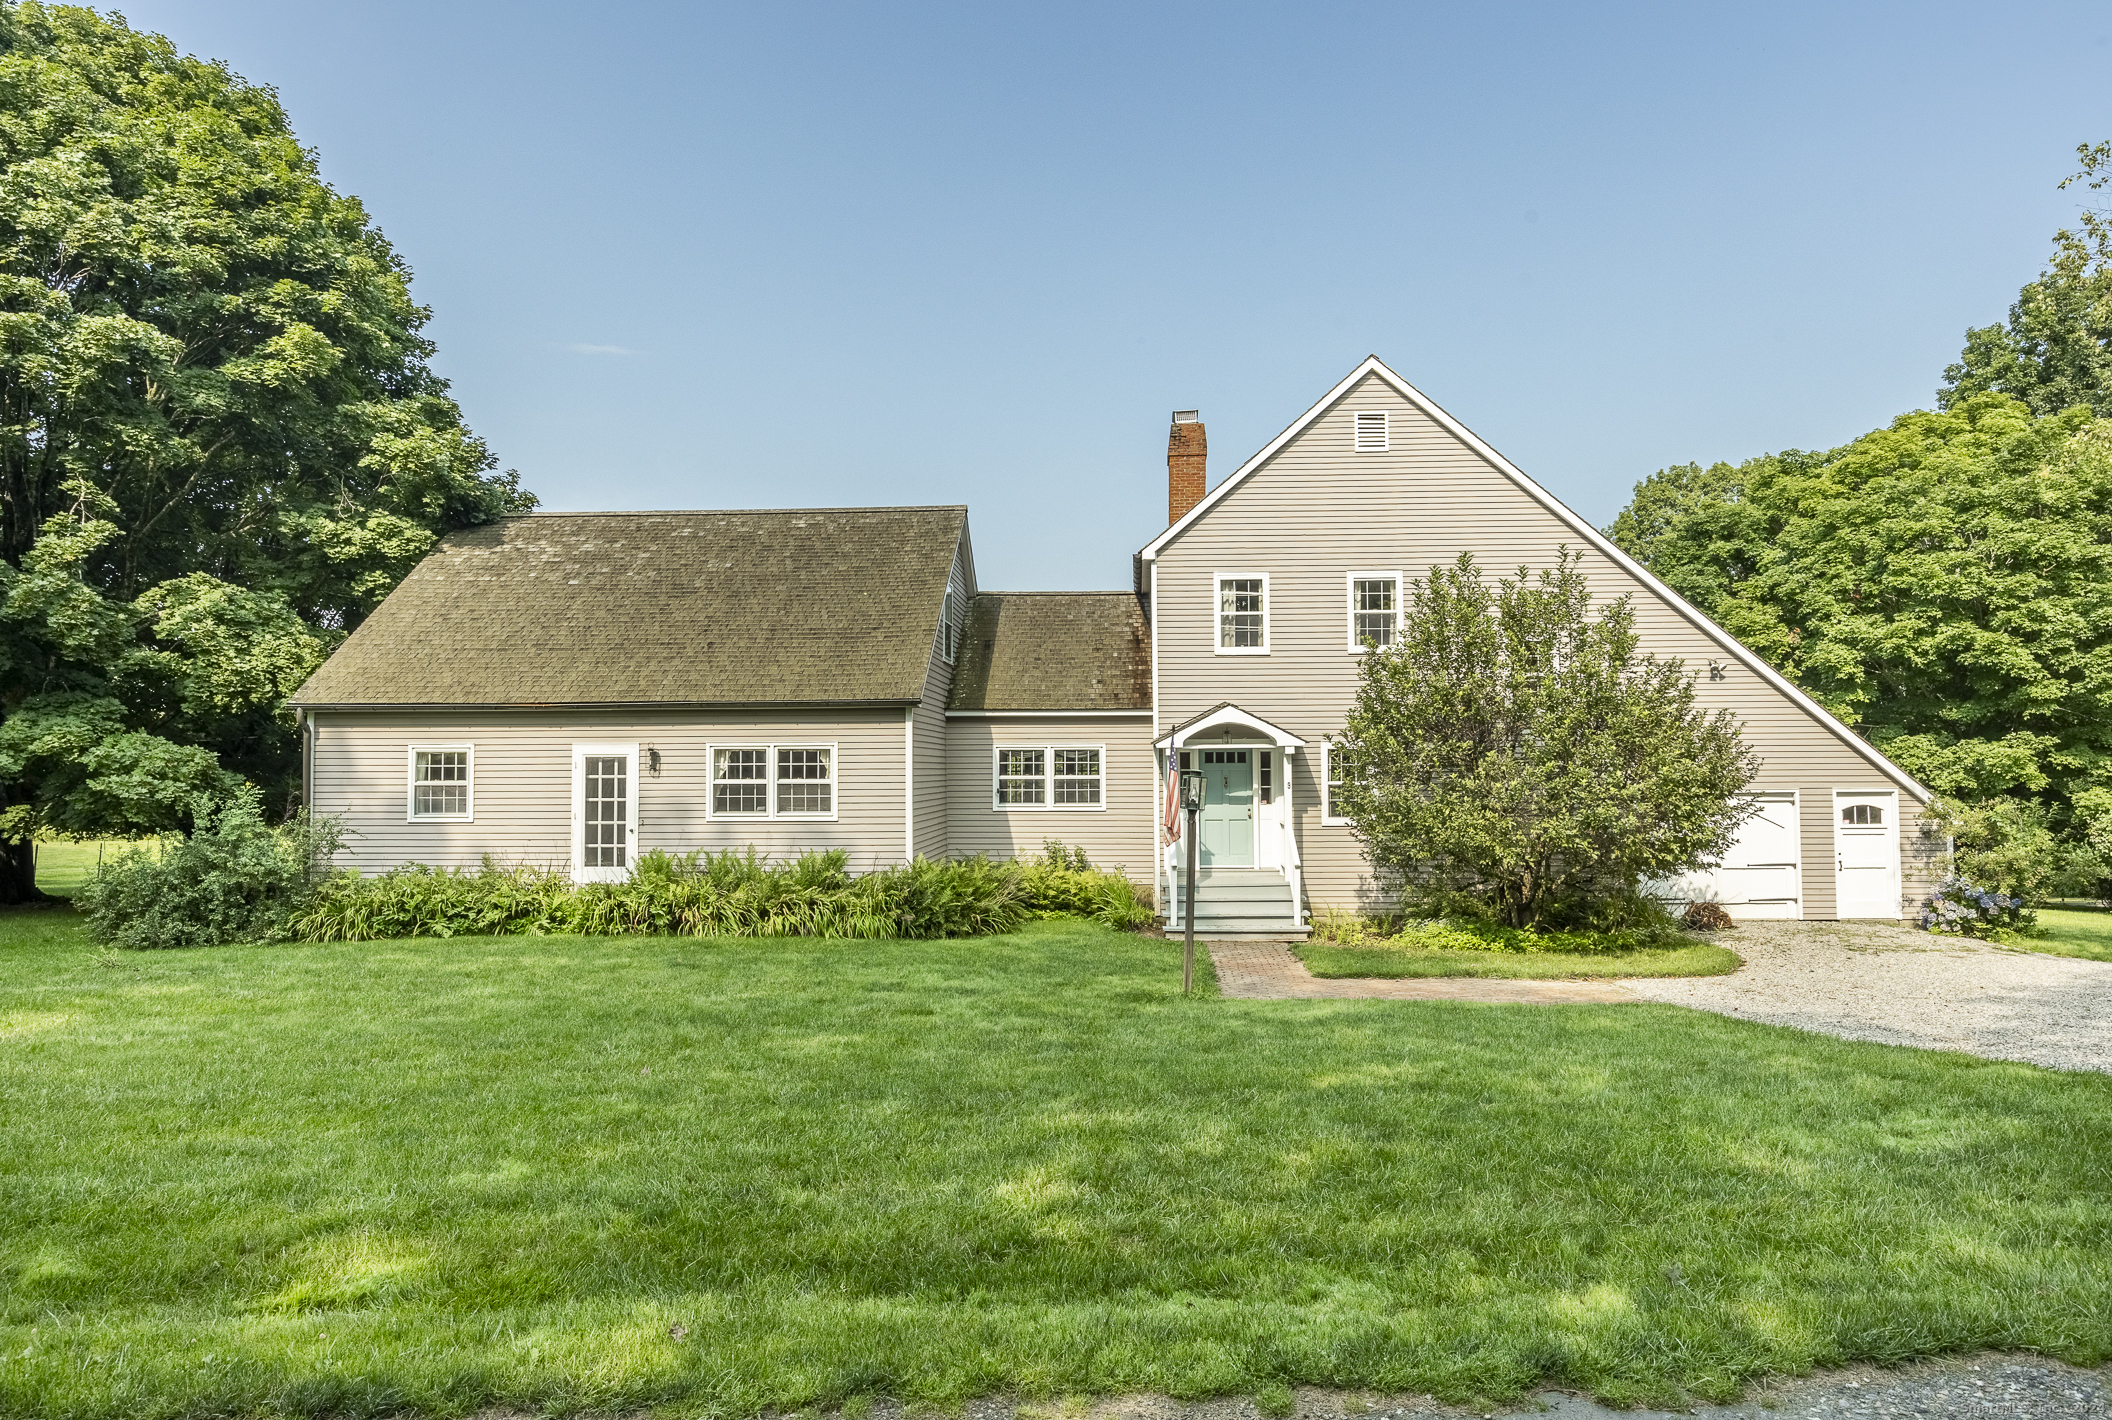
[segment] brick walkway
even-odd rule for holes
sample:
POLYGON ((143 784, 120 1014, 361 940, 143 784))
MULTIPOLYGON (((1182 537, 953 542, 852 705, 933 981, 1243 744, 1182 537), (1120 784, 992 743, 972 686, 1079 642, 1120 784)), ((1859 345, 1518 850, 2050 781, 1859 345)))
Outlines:
POLYGON ((1207 944, 1223 997, 1241 999, 1356 999, 1443 1000, 1497 1003, 1632 1003, 1643 999, 1624 985, 1611 981, 1511 980, 1480 978, 1371 979, 1317 979, 1285 945, 1273 942, 1216 942, 1207 944))

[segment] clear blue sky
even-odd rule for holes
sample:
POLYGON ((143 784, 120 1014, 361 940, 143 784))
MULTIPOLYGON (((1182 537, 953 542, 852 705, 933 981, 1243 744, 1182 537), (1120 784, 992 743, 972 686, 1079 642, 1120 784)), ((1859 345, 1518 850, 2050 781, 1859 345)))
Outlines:
POLYGON ((1003 589, 1127 586, 1130 554, 1163 524, 1166 412, 1200 406, 1220 478, 1374 351, 1594 522, 1610 520, 1637 479, 1668 463, 1834 444, 1930 402, 1969 325, 1996 322, 2077 205, 2055 189, 2078 142, 2112 137, 2112 7, 2105 4, 1582 6, 601 5, 151 0, 124 7, 131 21, 278 89, 329 182, 360 197, 413 268, 447 375, 474 426, 552 509, 970 503, 983 585, 1003 589))

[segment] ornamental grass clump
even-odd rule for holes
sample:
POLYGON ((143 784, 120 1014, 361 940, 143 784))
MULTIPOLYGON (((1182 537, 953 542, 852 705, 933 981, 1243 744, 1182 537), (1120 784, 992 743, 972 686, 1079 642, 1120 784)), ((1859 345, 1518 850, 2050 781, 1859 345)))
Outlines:
POLYGON ((1031 918, 1076 915, 1131 929, 1150 918, 1137 889, 1120 876, 1069 863, 1061 871, 978 857, 944 862, 922 859, 861 875, 850 874, 845 851, 811 852, 786 861, 770 861, 753 850, 643 854, 622 883, 574 884, 561 869, 499 865, 487 857, 479 868, 459 870, 410 865, 369 878, 346 873, 325 882, 290 927, 293 937, 319 942, 472 935, 566 934, 873 939, 969 937, 1009 932, 1031 918))

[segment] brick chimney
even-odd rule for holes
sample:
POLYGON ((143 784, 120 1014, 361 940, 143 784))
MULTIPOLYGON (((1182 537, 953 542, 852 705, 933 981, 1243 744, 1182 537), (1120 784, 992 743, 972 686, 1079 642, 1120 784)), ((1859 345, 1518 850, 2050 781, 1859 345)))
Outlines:
POLYGON ((1175 410, 1172 415, 1167 458, 1168 465, 1169 525, 1178 521, 1202 500, 1205 492, 1207 447, 1205 429, 1197 410, 1175 410))

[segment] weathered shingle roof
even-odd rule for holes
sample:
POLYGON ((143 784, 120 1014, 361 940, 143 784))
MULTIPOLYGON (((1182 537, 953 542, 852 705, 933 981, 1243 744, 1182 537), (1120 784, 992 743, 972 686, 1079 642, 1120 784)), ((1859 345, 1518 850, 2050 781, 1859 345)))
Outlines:
POLYGON ((965 507, 531 515, 453 534, 428 556, 292 698, 295 705, 518 705, 904 702, 919 699, 954 554, 965 527, 965 507))
POLYGON ((1130 592, 1082 593, 990 593, 974 598, 962 655, 955 672, 949 708, 963 710, 1129 710, 1151 708, 1150 638, 1137 598, 1130 592))

